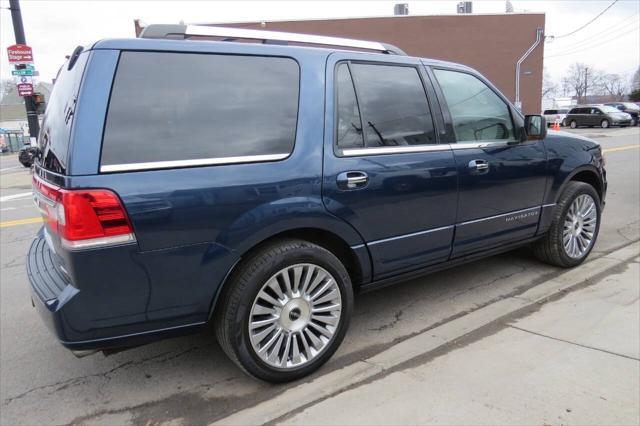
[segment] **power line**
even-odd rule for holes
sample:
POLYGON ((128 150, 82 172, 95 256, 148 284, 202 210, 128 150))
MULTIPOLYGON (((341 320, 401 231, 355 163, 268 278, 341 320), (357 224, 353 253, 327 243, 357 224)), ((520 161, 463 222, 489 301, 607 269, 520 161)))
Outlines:
POLYGON ((630 22, 613 30, 612 31, 608 31, 597 38, 593 37, 568 46, 564 46, 558 50, 551 50, 546 53, 553 55, 559 55, 570 52, 576 49, 581 49, 585 47, 588 47, 604 39, 607 39, 612 36, 616 37, 622 34, 626 34, 626 31, 634 28, 639 24, 636 22, 630 22))
POLYGON ((639 31, 640 27, 634 28, 621 34, 617 34, 612 38, 592 45, 585 48, 580 49, 565 53, 557 54, 543 57, 545 59, 570 55, 592 49, 592 48, 609 43, 615 41, 620 37, 632 32, 639 31))
POLYGON ((624 27, 629 27, 638 22, 634 19, 640 14, 640 12, 636 12, 635 14, 627 17, 623 19, 603 30, 590 35, 588 38, 575 42, 575 43, 563 46, 550 46, 547 50, 553 51, 554 49, 558 50, 563 51, 568 48, 574 48, 578 46, 586 43, 590 43, 594 37, 603 36, 607 36, 617 31, 623 29, 627 29, 624 27), (632 22, 625 22, 630 21, 632 22))
POLYGON ((593 22, 606 12, 608 10, 615 4, 620 0, 615 0, 610 4, 602 11, 592 19, 586 23, 582 26, 571 32, 560 36, 556 36, 553 38, 561 38, 569 36, 581 30, 593 22))

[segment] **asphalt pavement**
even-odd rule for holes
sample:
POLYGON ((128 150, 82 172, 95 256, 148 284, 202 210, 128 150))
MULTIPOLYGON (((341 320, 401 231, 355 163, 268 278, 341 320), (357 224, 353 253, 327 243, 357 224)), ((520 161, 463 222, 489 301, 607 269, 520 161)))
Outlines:
MULTIPOLYGON (((513 350, 502 355, 513 359, 538 347, 536 335, 522 337, 513 326, 495 333, 467 330, 477 338, 471 345, 422 360, 401 374, 390 369, 370 370, 368 360, 410 344, 412 338, 443 326, 454 327, 458 322, 486 312, 498 318, 520 308, 519 300, 561 278, 567 272, 537 262, 525 248, 357 297, 351 327, 340 349, 321 370, 302 382, 275 386, 246 377, 224 356, 211 331, 159 342, 106 357, 101 354, 79 359, 60 346, 42 323, 30 303, 24 260, 28 245, 41 224, 30 198, 30 177, 13 156, 0 156, 0 424, 144 424, 151 422, 180 424, 233 423, 228 420, 266 405, 273 409, 281 398, 294 392, 307 394, 321 383, 320 400, 312 395, 295 401, 283 416, 259 417, 269 421, 299 423, 327 423, 333 418, 363 423, 387 418, 366 404, 353 411, 338 403, 390 389, 428 389, 434 379, 438 384, 417 403, 449 399, 459 406, 480 400, 498 408, 477 419, 477 423, 533 419, 517 415, 542 411, 538 400, 526 400, 537 393, 518 393, 523 409, 501 412, 496 402, 485 398, 493 388, 480 386, 488 357, 500 358, 494 347, 513 350), (452 384, 460 381, 462 372, 476 372, 474 385, 464 392, 452 384), (456 374, 447 375, 444 364, 462 366, 456 374), (353 389, 345 389, 341 384, 353 382, 353 389), (335 408, 341 408, 343 417, 336 417, 335 408), (504 342, 517 341, 515 348, 504 342), (506 300, 514 306, 499 303, 506 300)), ((580 129, 572 132, 595 138, 605 149, 609 187, 600 235, 588 263, 579 268, 588 278, 595 261, 617 262, 638 274, 633 258, 615 258, 619 250, 637 250, 633 243, 640 239, 640 128, 626 129, 580 129)), ((546 375, 543 383, 551 394, 580 393, 581 380, 573 388, 565 385, 579 374, 594 374, 593 384, 604 377, 614 381, 637 377, 638 361, 631 358, 625 368, 611 367, 604 356, 590 360, 590 369, 575 368, 563 376, 546 375)), ((472 417, 444 417, 434 411, 432 416, 416 417, 414 422, 475 423, 472 417)), ((627 408, 622 417, 612 417, 620 405, 602 405, 602 410, 611 410, 612 420, 627 420, 637 413, 638 400, 618 403, 627 408)), ((515 321, 514 326, 541 334, 554 334, 547 329, 515 321)), ((560 420, 554 410, 545 420, 551 423, 572 423, 569 412, 560 420)), ((599 282, 619 271, 609 263, 599 282)), ((626 295, 638 290, 637 279, 631 288, 623 287, 626 295)), ((579 288, 574 291, 579 305, 585 293, 579 288)), ((578 397, 565 410, 583 406, 578 397)), ((540 360, 556 350, 545 347, 540 360)), ((519 371, 509 371, 508 377, 517 381, 519 371)), ((531 375, 525 362, 521 364, 523 375, 531 375)), ((617 333, 631 333, 635 330, 622 327, 617 333)), ((567 353, 566 363, 578 359, 567 353)), ((618 281, 629 284, 628 275, 618 281)), ((548 301, 549 309, 556 309, 553 301, 548 301)), ((636 391, 632 386, 620 391, 636 391)), ((569 321, 581 321, 576 315, 569 321)))

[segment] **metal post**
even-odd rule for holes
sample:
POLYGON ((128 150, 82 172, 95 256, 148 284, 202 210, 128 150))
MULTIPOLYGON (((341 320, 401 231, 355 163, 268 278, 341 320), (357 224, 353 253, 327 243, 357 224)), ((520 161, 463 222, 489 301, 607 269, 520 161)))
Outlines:
POLYGON ((543 37, 543 28, 537 28, 536 33, 536 40, 533 44, 519 59, 516 64, 516 73, 515 104, 517 108, 521 109, 520 92, 520 69, 521 65, 535 48, 539 45, 543 37))
MULTIPOLYGON (((26 45, 26 40, 21 13, 19 2, 19 0, 10 0, 10 7, 14 31, 16 44, 22 44, 26 45)), ((33 96, 25 96, 24 99, 30 136, 37 138, 39 131, 39 123, 37 114, 35 101, 33 96)), ((17 67, 20 68, 25 68, 24 64, 17 67)))
POLYGON ((585 67, 585 81, 584 92, 583 103, 587 103, 587 99, 588 81, 588 67, 585 67))

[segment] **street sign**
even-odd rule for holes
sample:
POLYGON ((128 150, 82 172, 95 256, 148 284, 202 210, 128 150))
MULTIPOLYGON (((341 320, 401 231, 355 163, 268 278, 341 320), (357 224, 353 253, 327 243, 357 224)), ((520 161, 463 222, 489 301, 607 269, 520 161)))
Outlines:
POLYGON ((33 63, 33 55, 31 47, 21 44, 18 44, 7 47, 9 63, 16 64, 24 64, 33 63))
POLYGON ((15 76, 31 76, 35 75, 35 69, 31 68, 29 69, 22 69, 12 70, 12 75, 15 76))
POLYGON ((16 84, 33 84, 33 77, 28 75, 20 75, 14 77, 16 84))
POLYGON ((19 84, 17 85, 18 93, 19 96, 32 96, 33 94, 33 85, 31 84, 26 83, 24 84, 19 84))

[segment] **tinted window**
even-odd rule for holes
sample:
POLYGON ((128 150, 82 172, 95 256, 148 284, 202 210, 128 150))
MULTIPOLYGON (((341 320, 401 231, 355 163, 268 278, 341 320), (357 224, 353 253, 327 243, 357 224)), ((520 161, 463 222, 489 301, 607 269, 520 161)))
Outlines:
POLYGON ((61 67, 55 81, 52 92, 47 104, 38 143, 43 152, 42 166, 50 170, 61 173, 66 173, 68 148, 70 143, 70 134, 78 92, 89 53, 82 53, 69 71, 68 66, 68 61, 61 67))
POLYGON ((558 111, 556 110, 545 110, 543 114, 545 115, 556 114, 557 114, 558 111))
POLYGON ((365 64, 357 64, 353 63, 351 69, 357 90, 358 100, 362 115, 366 145, 368 147, 418 145, 435 143, 435 134, 432 119, 428 105, 425 91, 417 70, 413 67, 365 64))
POLYGON ((479 79, 467 73, 434 69, 435 74, 444 94, 453 122, 455 132, 458 141, 476 141, 514 139, 514 131, 510 113, 508 106, 495 92, 479 79))
POLYGON ((291 153, 294 144, 298 104, 299 68, 295 61, 284 58, 150 52, 124 52, 121 56, 111 96, 102 150, 102 165, 246 156, 291 153))
POLYGON ((337 121, 337 146, 340 148, 349 148, 362 147, 364 144, 361 120, 353 84, 348 65, 345 63, 339 65, 336 76, 337 84, 337 102, 338 108, 337 121))

